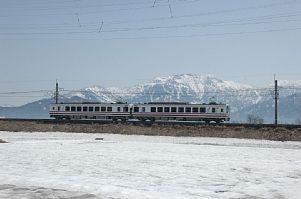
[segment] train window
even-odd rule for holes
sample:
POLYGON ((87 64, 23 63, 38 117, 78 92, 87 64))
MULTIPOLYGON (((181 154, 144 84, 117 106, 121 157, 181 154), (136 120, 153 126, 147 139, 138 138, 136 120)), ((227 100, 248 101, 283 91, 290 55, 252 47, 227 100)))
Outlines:
POLYGON ((157 107, 157 112, 163 112, 163 107, 157 107))
POLYGON ((201 113, 206 113, 206 108, 205 107, 201 107, 200 110, 201 113))
POLYGON ((139 112, 139 107, 134 107, 134 112, 139 112))
POLYGON ((184 107, 179 107, 178 110, 178 112, 184 112, 184 107))
POLYGON ((85 105, 83 108, 84 113, 85 111, 86 113, 88 109, 85 105))
POLYGON ((198 111, 198 107, 193 107, 192 110, 193 113, 197 113, 198 111))
POLYGON ((89 112, 93 112, 94 111, 94 107, 89 107, 89 112))
POLYGON ((171 112, 177 112, 177 107, 171 107, 171 112))
POLYGON ((60 111, 60 106, 58 106, 58 111, 60 111))
POLYGON ((191 111, 191 107, 187 107, 185 108, 185 112, 186 112, 190 113, 191 111))
POLYGON ((55 107, 52 107, 52 110, 55 110, 55 107))
POLYGON ((120 112, 121 111, 121 107, 117 107, 117 111, 120 112))
POLYGON ((74 112, 76 111, 76 107, 75 106, 71 106, 71 111, 74 112))
POLYGON ((112 112, 112 107, 107 107, 107 112, 112 112))
POLYGON ((123 112, 128 112, 128 107, 123 107, 123 112))
POLYGON ((151 112, 156 112, 156 107, 151 107, 151 112))
POLYGON ((164 107, 164 112, 170 112, 170 107, 164 107))
POLYGON ((221 107, 221 113, 225 112, 224 111, 223 107, 222 109, 221 107))
POLYGON ((141 112, 145 112, 146 108, 145 107, 141 107, 141 112))
POLYGON ((95 107, 95 112, 99 112, 100 111, 100 107, 95 107))
POLYGON ((212 113, 215 113, 216 112, 216 108, 212 108, 212 113))
POLYGON ((101 107, 101 112, 106 112, 106 107, 101 107))
POLYGON ((65 111, 70 111, 70 106, 66 106, 65 109, 65 111))
POLYGON ((82 108, 83 107, 78 106, 77 108, 77 112, 81 112, 82 108))

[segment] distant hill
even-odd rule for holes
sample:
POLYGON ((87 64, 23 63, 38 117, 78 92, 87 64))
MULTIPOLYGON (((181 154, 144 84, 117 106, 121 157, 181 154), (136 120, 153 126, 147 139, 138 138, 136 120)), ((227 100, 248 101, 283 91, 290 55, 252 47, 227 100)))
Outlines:
MULTIPOLYGON (((158 77, 146 83, 137 85, 130 88, 106 88, 99 86, 93 86, 81 89, 79 91, 66 93, 60 99, 61 102, 81 102, 85 101, 104 102, 114 102, 121 101, 131 103, 138 102, 142 103, 147 102, 171 101, 197 103, 206 103, 212 100, 229 104, 231 108, 231 121, 244 122, 249 114, 261 117, 267 122, 273 122, 274 118, 274 104, 272 96, 272 85, 270 86, 271 90, 263 89, 257 89, 251 86, 230 81, 225 81, 209 75, 205 76, 184 74, 165 77, 158 77)), ((55 101, 52 99, 43 99, 18 107, 0 107, 0 117, 35 118, 48 118, 48 113, 49 105, 55 101)), ((279 121, 285 123, 294 123, 298 118, 301 119, 301 92, 296 91, 284 92, 280 90, 279 113, 279 121)), ((292 86, 301 85, 301 82, 282 81, 278 83, 282 86, 292 86)))

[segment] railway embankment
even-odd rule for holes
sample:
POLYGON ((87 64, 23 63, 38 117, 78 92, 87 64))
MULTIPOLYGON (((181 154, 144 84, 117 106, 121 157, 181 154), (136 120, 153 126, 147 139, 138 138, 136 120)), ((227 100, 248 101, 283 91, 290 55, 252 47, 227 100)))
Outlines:
POLYGON ((89 122, 80 122, 68 121, 64 122, 60 121, 58 122, 51 120, 0 120, 0 131, 25 132, 63 132, 86 133, 105 133, 116 134, 139 135, 168 136, 180 136, 203 137, 237 138, 246 139, 257 139, 281 141, 301 141, 301 127, 280 126, 276 128, 272 126, 244 125, 204 125, 194 125, 172 124, 161 124, 153 123, 155 124, 129 123, 111 123, 89 122))

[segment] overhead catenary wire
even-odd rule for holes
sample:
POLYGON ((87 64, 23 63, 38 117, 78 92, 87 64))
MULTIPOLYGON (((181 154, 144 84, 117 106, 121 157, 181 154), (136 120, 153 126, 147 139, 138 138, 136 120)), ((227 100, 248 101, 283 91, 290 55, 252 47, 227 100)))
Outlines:
MULTIPOLYGON (((275 14, 268 15, 264 15, 255 17, 239 18, 227 20, 221 20, 210 22, 203 22, 204 25, 209 24, 209 25, 213 23, 228 23, 237 22, 252 21, 263 20, 274 19, 283 18, 296 17, 301 15, 301 11, 296 11, 292 12, 283 12, 275 14)), ((11 27, 13 28, 24 27, 22 28, 31 27, 38 27, 36 28, 43 27, 55 28, 62 27, 78 27, 78 24, 72 23, 62 22, 64 23, 48 24, 45 23, 41 24, 37 24, 31 23, 27 24, 21 23, 23 24, 15 24, 11 23, 7 24, 8 23, 2 24, 0 22, 0 29, 1 27, 6 28, 6 29, 11 27)), ((141 19, 129 20, 123 20, 115 21, 117 20, 110 21, 106 21, 106 25, 108 26, 124 24, 138 23, 142 23, 154 21, 160 21, 171 20, 171 18, 169 17, 158 17, 154 18, 141 19)), ((95 22, 89 21, 91 22, 84 22, 86 23, 82 25, 86 27, 91 27, 98 26, 100 22, 95 22)), ((173 22, 177 18, 182 16, 177 16, 179 17, 174 17, 173 22)))
POLYGON ((227 36, 242 35, 249 34, 264 33, 281 32, 292 31, 301 30, 301 27, 298 27, 294 28, 289 28, 271 29, 255 31, 250 31, 230 32, 216 33, 198 34, 182 35, 178 35, 158 36, 153 36, 133 37, 120 37, 108 38, 102 40, 132 40, 151 39, 163 39, 182 38, 189 38, 206 37, 210 37, 227 36))
POLYGON ((168 0, 169 11, 170 13, 170 17, 173 18, 173 12, 171 7, 170 0, 168 0))
MULTIPOLYGON (((134 28, 130 28, 114 29, 108 30, 108 32, 121 31, 147 30, 150 29, 150 30, 155 29, 166 29, 192 27, 200 27, 205 28, 203 27, 218 26, 223 26, 242 25, 266 23, 284 22, 295 21, 300 21, 300 19, 288 19, 280 21, 267 21, 267 20, 283 18, 289 18, 294 17, 301 16, 301 10, 300 12, 286 13, 282 13, 275 15, 266 15, 257 17, 247 18, 239 18, 228 20, 221 20, 208 22, 196 23, 188 23, 175 25, 155 26, 149 26, 134 28)), ((11 26, 7 25, 1 26, 1 23, 0 26, 0 30, 3 29, 39 29, 56 30, 62 30, 62 28, 64 28, 68 30, 68 28, 77 28, 79 24, 68 24, 62 23, 64 24, 59 24, 47 26, 39 26, 41 25, 35 26, 30 25, 22 26, 11 26)), ((85 23, 87 24, 81 26, 88 28, 88 27, 92 28, 99 25, 99 23, 85 23)), ((107 26, 113 25, 113 24, 109 22, 105 22, 107 26)))
MULTIPOLYGON (((292 19, 288 18, 293 16, 282 16, 276 15, 272 16, 270 15, 253 18, 244 18, 211 22, 195 23, 189 23, 170 25, 162 25, 138 27, 110 27, 108 26, 113 25, 112 22, 106 22, 106 30, 103 29, 104 21, 99 27, 99 22, 96 24, 82 24, 78 13, 76 13, 77 21, 77 26, 62 24, 59 26, 50 26, 34 27, 30 26, 12 27, 4 27, 0 25, 0 35, 6 36, 0 40, 34 40, 33 38, 29 38, 29 36, 35 36, 35 39, 74 40, 122 40, 126 39, 130 40, 137 39, 149 39, 172 38, 189 38, 200 37, 236 35, 249 34, 273 32, 288 31, 299 30, 299 27, 294 26, 287 28, 281 28, 267 29, 255 31, 223 32, 216 32, 203 34, 167 35, 159 35, 151 36, 147 35, 143 36, 138 35, 134 37, 122 36, 107 36, 111 33, 143 31, 151 31, 165 29, 194 28, 220 27, 225 26, 240 26, 253 25, 268 24, 291 23, 295 23, 300 21, 300 19, 292 19), (79 38, 74 38, 74 36, 66 38, 57 38, 59 37, 48 38, 49 35, 84 35, 79 38), (285 17, 289 19, 281 20, 269 20, 267 19, 279 18, 283 18, 285 17), (12 30, 43 30, 45 31, 9 31, 12 30), (100 38, 95 33, 101 33, 108 33, 100 38), (82 29, 77 29, 78 25, 82 29), (19 37, 24 36, 23 39, 19 37)), ((240 9, 258 9, 295 3, 299 3, 299 0, 294 1, 289 1, 278 3, 267 4, 256 6, 244 7, 240 9)), ((208 14, 219 13, 219 11, 213 11, 205 13, 198 13, 201 14, 208 14)), ((301 15, 300 13, 294 13, 295 16, 301 15)), ((166 1, 170 6, 170 0, 166 1)), ((231 9, 236 13, 237 9, 231 9)), ((185 17, 188 15, 177 16, 180 17, 185 17)))
MULTIPOLYGON (((146 6, 134 7, 116 8, 108 10, 90 11, 85 12, 81 12, 82 15, 93 15, 101 13, 108 13, 132 11, 142 10, 146 10, 152 8, 154 8, 153 7, 148 5, 146 6)), ((45 10, 40 10, 44 12, 43 13, 29 14, 17 14, 11 15, 13 14, 2 13, 0 14, 0 18, 3 17, 12 17, 10 16, 17 17, 28 17, 47 16, 69 16, 75 14, 71 12, 67 12, 45 13, 45 10)), ((193 1, 180 1, 177 3, 173 3, 176 5, 180 5, 189 2, 195 2, 200 0, 195 0, 193 1)), ((168 1, 167 3, 160 4, 156 4, 154 7, 162 7, 168 5, 168 1)), ((91 7, 94 8, 95 8, 95 6, 91 7)))
MULTIPOLYGON (((65 89, 61 88, 60 91, 59 97, 64 99, 70 97, 79 93, 92 93, 95 95, 106 96, 110 96, 117 99, 126 97, 126 98, 130 97, 134 95, 141 97, 159 97, 160 99, 165 97, 169 97, 169 100, 190 100, 195 97, 199 95, 203 97, 212 97, 223 98, 227 101, 233 98, 239 98, 241 95, 248 98, 269 97, 273 97, 273 87, 262 87, 260 88, 254 88, 234 89, 219 91, 189 91, 190 92, 175 91, 155 92, 157 91, 139 92, 127 91, 121 92, 107 91, 105 90, 98 92, 98 94, 91 90, 87 89, 78 90, 72 89, 65 89)), ((0 98, 45 98, 54 97, 54 90, 32 90, 30 91, 14 91, 0 92, 0 98), (43 95, 29 95, 30 94, 39 93, 43 95)), ((280 95, 293 96, 295 100, 295 98, 300 98, 300 96, 296 95, 301 93, 296 90, 301 90, 301 87, 297 86, 284 86, 279 88, 280 95)))
MULTIPOLYGON (((86 3, 82 5, 82 4, 73 3, 76 1, 72 0, 74 1, 65 2, 70 4, 66 5, 62 5, 50 4, 44 5, 48 7, 46 7, 38 6, 31 6, 27 1, 27 4, 22 6, 21 7, 19 3, 18 5, 20 6, 8 7, 1 7, 0 9, 4 10, 8 9, 9 10, 20 9, 24 10, 25 9, 46 11, 49 10, 56 10, 69 9, 73 9, 77 8, 77 5, 80 5, 82 10, 83 9, 97 8, 114 7, 124 7, 136 5, 149 5, 147 6, 153 5, 150 7, 155 7, 155 5, 159 7, 167 5, 166 1, 157 1, 159 0, 151 1, 152 0, 146 1, 136 1, 126 2, 108 3, 94 4, 90 5, 86 3), (54 5, 57 7, 50 7, 48 6, 54 5)), ((181 4, 194 3, 201 1, 202 0, 174 0, 177 4, 181 4)))
POLYGON ((152 8, 153 6, 154 8, 157 0, 154 0, 152 8))
MULTIPOLYGON (((226 9, 212 11, 197 13, 195 14, 183 15, 176 18, 183 18, 200 16, 209 15, 214 15, 228 13, 239 12, 249 10, 266 9, 271 7, 288 5, 301 3, 300 0, 289 0, 289 1, 274 3, 267 4, 263 4, 255 6, 242 7, 238 8, 226 9)), ((122 8, 107 10, 97 11, 85 12, 81 12, 81 15, 89 15, 103 13, 118 12, 122 11, 139 10, 143 10, 153 8, 152 6, 146 6, 142 7, 126 8, 122 8)), ((16 15, 11 14, 5 15, 4 13, 0 14, 0 17, 13 17, 11 16, 18 17, 23 17, 44 16, 54 16, 63 15, 67 16, 69 15, 73 15, 75 14, 71 12, 57 13, 48 13, 42 12, 44 13, 36 14, 14 14, 16 15)), ((164 3, 166 4, 160 5, 156 4, 155 7, 158 7, 168 5, 168 2, 164 3)), ((182 2, 178 3, 174 3, 174 5, 180 4, 184 3, 182 2)))
MULTIPOLYGON (((267 15, 255 18, 244 18, 229 20, 218 21, 207 23, 182 24, 178 25, 158 26, 146 27, 133 28, 115 29, 108 29, 104 30, 102 29, 103 21, 100 28, 101 32, 106 33, 121 32, 134 31, 157 30, 163 29, 186 28, 203 28, 213 26, 211 27, 226 26, 243 26, 250 25, 267 24, 280 23, 297 22, 301 20, 295 19, 276 20, 270 21, 265 21, 268 19, 280 18, 291 17, 292 15, 267 15), (243 23, 241 22, 246 21, 243 23)), ((275 32, 288 31, 299 30, 299 27, 294 27, 290 28, 273 29, 254 31, 247 31, 220 33, 195 34, 185 35, 169 35, 163 36, 125 37, 115 37, 107 38, 109 37, 96 38, 90 37, 86 39, 84 38, 79 39, 75 38, 68 38, 65 40, 111 40, 130 39, 128 40, 137 39, 149 39, 172 38, 186 38, 198 37, 221 36, 232 35, 249 34, 262 33, 275 32)), ((60 32, 52 32, 54 31, 46 32, 0 32, 0 35, 6 35, 9 37, 1 39, 0 40, 18 40, 18 38, 11 38, 14 34, 15 36, 26 35, 26 36, 33 35, 65 35, 88 34, 92 34, 99 33, 99 29, 97 32, 95 29, 85 29, 83 30, 60 32)), ((293 15, 301 15, 301 13, 294 13, 293 15)), ((26 38, 23 40, 31 40, 30 38, 26 38)), ((55 38, 59 40, 61 38, 55 38)), ((1 31, 1 24, 0 29, 1 31)))

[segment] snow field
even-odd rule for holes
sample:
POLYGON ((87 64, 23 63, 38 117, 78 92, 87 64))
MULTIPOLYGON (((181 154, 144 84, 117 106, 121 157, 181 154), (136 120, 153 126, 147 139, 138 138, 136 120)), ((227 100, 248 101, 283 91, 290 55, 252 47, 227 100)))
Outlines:
POLYGON ((144 199, 149 198, 161 199, 170 198, 174 199, 217 198, 276 198, 283 198, 294 199, 301 198, 301 142, 275 142, 271 141, 207 138, 132 136, 105 134, 51 133, 22 133, 0 132, 0 138, 10 142, 6 144, 0 144, 0 185, 7 184, 19 186, 35 186, 94 194, 100 198, 144 199), (103 137, 104 141, 95 141, 96 137, 103 137))

